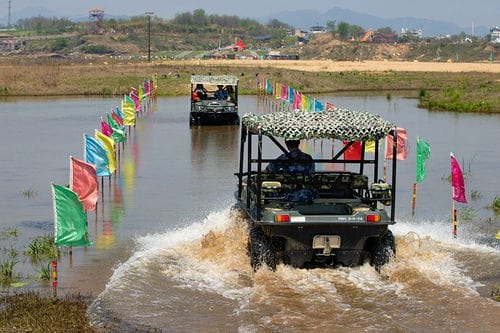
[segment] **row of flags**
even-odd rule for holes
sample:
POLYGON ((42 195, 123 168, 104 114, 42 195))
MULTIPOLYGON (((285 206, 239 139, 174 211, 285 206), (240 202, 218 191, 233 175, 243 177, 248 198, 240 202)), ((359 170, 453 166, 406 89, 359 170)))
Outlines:
POLYGON ((276 100, 280 100, 286 103, 295 110, 310 111, 327 111, 334 110, 335 106, 329 102, 325 103, 317 99, 302 93, 297 89, 285 84, 270 80, 270 79, 258 76, 257 79, 257 90, 261 93, 271 96, 274 96, 276 100))
POLYGON ((121 101, 121 106, 106 114, 106 118, 101 117, 100 128, 95 130, 94 136, 84 134, 84 158, 81 160, 70 155, 70 176, 69 187, 52 183, 53 204, 54 210, 55 240, 55 246, 87 246, 91 244, 87 232, 87 211, 96 211, 99 195, 98 177, 112 176, 117 170, 116 156, 120 148, 120 142, 123 146, 127 141, 126 129, 135 126, 138 117, 156 94, 158 83, 158 78, 155 74, 152 79, 145 79, 138 89, 132 87, 129 94, 125 95, 121 101))

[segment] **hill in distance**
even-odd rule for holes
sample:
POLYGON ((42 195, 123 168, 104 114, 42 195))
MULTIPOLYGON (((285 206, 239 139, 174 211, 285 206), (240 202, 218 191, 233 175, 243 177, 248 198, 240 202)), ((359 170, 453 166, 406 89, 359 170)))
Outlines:
MULTIPOLYGON (((265 17, 258 18, 259 22, 265 23, 272 19, 277 19, 292 26, 303 29, 307 29, 312 26, 326 26, 327 21, 336 21, 336 23, 343 21, 353 25, 358 25, 362 27, 366 30, 386 27, 390 27, 398 33, 404 28, 411 29, 423 29, 423 36, 456 35, 464 32, 467 34, 472 34, 472 23, 470 27, 461 27, 453 23, 441 21, 411 17, 393 18, 382 18, 337 7, 333 7, 325 12, 310 10, 286 11, 271 14, 265 17)), ((474 29, 474 35, 479 36, 484 36, 488 34, 491 27, 477 26, 474 29)))
MULTIPOLYGON (((391 18, 382 18, 337 7, 333 7, 325 12, 310 10, 284 11, 270 14, 264 17, 253 18, 262 23, 266 23, 273 19, 277 19, 294 27, 306 30, 312 26, 326 26, 327 21, 335 21, 338 23, 343 21, 353 25, 358 25, 366 29, 376 29, 386 27, 390 27, 398 33, 404 28, 413 29, 422 29, 424 36, 456 35, 464 32, 467 34, 473 34, 477 36, 484 36, 488 34, 491 27, 477 25, 472 32, 472 22, 470 27, 461 27, 453 23, 441 21, 411 17, 391 18)), ((88 19, 87 13, 76 13, 70 16, 55 12, 43 7, 28 7, 22 10, 13 12, 11 16, 11 25, 20 19, 38 16, 49 17, 65 17, 77 22, 84 21, 88 19)), ((127 16, 119 13, 105 13, 105 18, 127 18, 127 16)), ((8 21, 8 16, 0 17, 0 25, 7 25, 8 21)))

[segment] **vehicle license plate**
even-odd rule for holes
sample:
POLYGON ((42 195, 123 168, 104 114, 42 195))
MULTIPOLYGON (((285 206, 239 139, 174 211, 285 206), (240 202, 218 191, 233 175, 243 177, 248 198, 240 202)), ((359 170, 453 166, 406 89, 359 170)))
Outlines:
POLYGON ((340 244, 341 240, 340 236, 336 235, 316 235, 313 239, 313 246, 312 244, 313 249, 324 249, 328 247, 331 248, 340 248, 340 244))

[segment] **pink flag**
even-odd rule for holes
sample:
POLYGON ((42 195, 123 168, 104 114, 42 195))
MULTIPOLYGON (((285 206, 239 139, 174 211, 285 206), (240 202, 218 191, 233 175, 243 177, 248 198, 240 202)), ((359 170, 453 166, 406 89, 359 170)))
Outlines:
POLYGON ((295 91, 294 98, 294 109, 298 109, 300 110, 302 106, 302 96, 300 92, 299 91, 295 91))
MULTIPOLYGON (((407 132, 405 128, 396 127, 397 135, 397 157, 396 155, 397 160, 405 160, 407 156, 407 151, 406 147, 407 143, 407 132)), ((385 159, 392 160, 393 156, 393 138, 392 134, 388 134, 386 138, 385 153, 385 159)))
POLYGON ((96 205, 99 196, 98 189, 98 182, 96 170, 94 165, 77 159, 73 157, 70 157, 70 162, 71 166, 70 171, 70 189, 77 194, 85 210, 90 211, 96 210, 96 205))
POLYGON ((137 90, 138 89, 132 88, 133 89, 130 93, 129 95, 132 99, 134 102, 135 109, 136 113, 139 113, 141 109, 140 104, 140 102, 137 90))
POLYGON ((288 100, 288 93, 289 91, 288 86, 287 86, 284 84, 282 84, 281 89, 281 100, 288 100))
POLYGON ((462 203, 468 203, 465 195, 465 188, 463 175, 459 164, 452 153, 450 153, 451 161, 451 172, 452 182, 453 196, 453 200, 462 203))
POLYGON ((327 102, 326 105, 326 110, 329 111, 334 111, 335 109, 335 107, 333 103, 327 102))
POLYGON ((101 120, 101 132, 105 135, 109 137, 112 135, 113 131, 113 130, 109 124, 102 119, 101 120))

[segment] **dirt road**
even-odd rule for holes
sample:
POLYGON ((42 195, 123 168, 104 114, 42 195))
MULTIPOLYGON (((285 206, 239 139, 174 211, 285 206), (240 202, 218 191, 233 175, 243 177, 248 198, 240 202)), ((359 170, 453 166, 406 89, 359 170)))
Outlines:
POLYGON ((243 67, 258 67, 265 68, 270 67, 316 72, 360 71, 368 71, 377 72, 388 71, 411 72, 477 72, 500 73, 500 62, 468 63, 439 62, 414 62, 392 61, 360 61, 362 62, 348 61, 318 60, 301 60, 297 61, 291 60, 193 60, 191 61, 185 61, 186 65, 224 66, 230 66, 235 65, 243 67))

